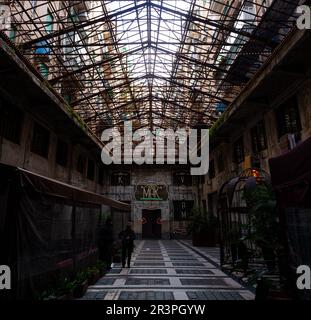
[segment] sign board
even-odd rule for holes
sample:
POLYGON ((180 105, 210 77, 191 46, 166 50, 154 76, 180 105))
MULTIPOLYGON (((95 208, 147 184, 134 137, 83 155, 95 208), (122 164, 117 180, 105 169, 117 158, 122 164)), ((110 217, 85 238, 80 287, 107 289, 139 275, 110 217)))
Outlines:
POLYGON ((136 188, 135 195, 135 199, 139 201, 164 201, 168 199, 168 191, 166 186, 165 185, 147 184, 145 185, 137 185, 136 188))

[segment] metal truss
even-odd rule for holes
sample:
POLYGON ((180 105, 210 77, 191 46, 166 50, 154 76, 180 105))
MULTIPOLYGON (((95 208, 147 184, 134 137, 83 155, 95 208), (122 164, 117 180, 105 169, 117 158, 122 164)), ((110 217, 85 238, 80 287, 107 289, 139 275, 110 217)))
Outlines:
POLYGON ((191 127, 201 124, 211 126, 224 108, 229 105, 287 35, 295 26, 297 5, 304 1, 296 0, 269 0, 265 1, 253 0, 141 0, 97 1, 25 1, 14 0, 4 2, 10 7, 11 19, 5 31, 25 55, 47 78, 50 83, 85 121, 95 134, 99 135, 104 128, 117 125, 126 120, 133 120, 136 128, 147 126, 152 129, 186 126, 191 127))

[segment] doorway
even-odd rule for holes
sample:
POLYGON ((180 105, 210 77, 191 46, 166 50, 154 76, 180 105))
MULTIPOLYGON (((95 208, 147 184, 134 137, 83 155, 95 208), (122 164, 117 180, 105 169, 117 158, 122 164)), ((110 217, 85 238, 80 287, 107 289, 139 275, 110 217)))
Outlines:
POLYGON ((161 211, 160 209, 154 210, 149 210, 146 209, 142 210, 142 219, 143 223, 142 228, 142 238, 145 239, 161 239, 161 211))

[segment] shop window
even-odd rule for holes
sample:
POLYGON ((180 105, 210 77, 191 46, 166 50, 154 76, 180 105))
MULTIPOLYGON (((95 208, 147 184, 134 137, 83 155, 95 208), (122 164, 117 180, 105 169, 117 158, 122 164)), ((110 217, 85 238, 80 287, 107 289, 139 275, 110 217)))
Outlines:
POLYGON ((252 149, 254 153, 258 153, 266 149, 267 149, 267 143, 265 125, 263 120, 251 129, 251 133, 252 149))
POLYGON ((12 106, 7 104, 4 107, 4 102, 0 103, 0 136, 1 136, 10 141, 19 145, 20 141, 23 122, 23 113, 18 109, 12 106))
POLYGON ((87 175, 87 177, 88 179, 93 181, 95 176, 95 162, 93 160, 89 159, 88 160, 87 175))
POLYGON ((56 163, 64 167, 68 166, 67 165, 68 159, 68 144, 63 141, 60 139, 57 140, 56 158, 56 163))
POLYGON ((301 130, 301 124, 299 112, 296 97, 295 97, 288 100, 276 110, 276 113, 278 125, 278 131, 279 137, 280 137, 286 134, 296 134, 300 132, 301 130))
POLYGON ((35 122, 34 125, 33 129, 33 133, 31 147, 31 152, 35 153, 43 157, 47 158, 48 156, 49 147, 50 139, 50 134, 48 130, 39 124, 35 122))
POLYGON ((240 137, 233 145, 233 156, 234 162, 238 164, 244 161, 245 157, 244 152, 244 146, 243 137, 240 137))

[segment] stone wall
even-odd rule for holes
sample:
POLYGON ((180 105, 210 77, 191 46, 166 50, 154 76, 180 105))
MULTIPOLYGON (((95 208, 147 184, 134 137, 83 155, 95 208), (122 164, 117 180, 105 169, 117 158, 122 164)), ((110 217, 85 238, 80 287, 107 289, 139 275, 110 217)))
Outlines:
POLYGON ((12 142, 0 136, 0 162, 6 164, 23 168, 41 175, 51 178, 82 188, 95 192, 103 193, 104 187, 97 183, 97 176, 98 172, 95 165, 95 176, 93 181, 88 179, 87 178, 87 160, 86 162, 83 175, 76 170, 76 165, 78 154, 84 154, 86 159, 91 159, 96 162, 97 160, 95 155, 90 154, 86 148, 79 144, 68 141, 66 137, 55 134, 48 126, 35 119, 29 114, 25 112, 21 133, 20 143, 18 144, 12 142), (31 152, 31 145, 34 121, 39 123, 50 131, 50 139, 49 150, 47 158, 41 156, 35 153, 31 152), (55 160, 57 141, 58 136, 60 138, 68 144, 68 162, 66 167, 57 164, 55 160))
POLYGON ((174 229, 179 228, 182 224, 178 222, 174 222, 173 200, 180 200, 184 199, 189 200, 193 200, 192 186, 185 187, 185 186, 178 187, 173 185, 172 178, 173 170, 170 169, 152 166, 147 166, 143 167, 136 167, 129 170, 131 177, 131 181, 129 186, 109 186, 107 192, 107 196, 117 200, 126 201, 131 201, 131 219, 133 222, 133 227, 138 238, 142 238, 142 212, 144 209, 153 210, 161 209, 161 217, 162 223, 161 227, 162 235, 162 239, 170 239, 174 229), (168 192, 168 199, 163 201, 138 201, 135 197, 135 190, 137 185, 147 185, 145 184, 166 185, 168 192))
POLYGON ((275 111, 280 104, 293 95, 296 95, 302 128, 301 133, 301 139, 302 141, 311 136, 311 81, 307 81, 299 87, 287 92, 283 92, 282 95, 276 97, 270 108, 256 113, 249 111, 248 121, 247 122, 231 131, 229 136, 210 151, 210 160, 215 160, 215 168, 216 174, 214 178, 210 179, 207 174, 204 184, 200 185, 199 189, 196 193, 198 198, 208 201, 208 196, 217 193, 221 187, 225 182, 239 174, 244 169, 248 169, 251 165, 252 148, 251 141, 251 128, 260 121, 264 119, 267 141, 267 149, 260 153, 260 165, 263 170, 270 173, 268 160, 273 157, 280 155, 288 151, 288 140, 287 135, 280 137, 278 135, 276 113, 275 111), (240 164, 235 164, 233 160, 233 143, 243 135, 244 145, 245 161, 240 164), (218 171, 217 160, 217 156, 221 151, 224 156, 224 170, 221 172, 218 171))

